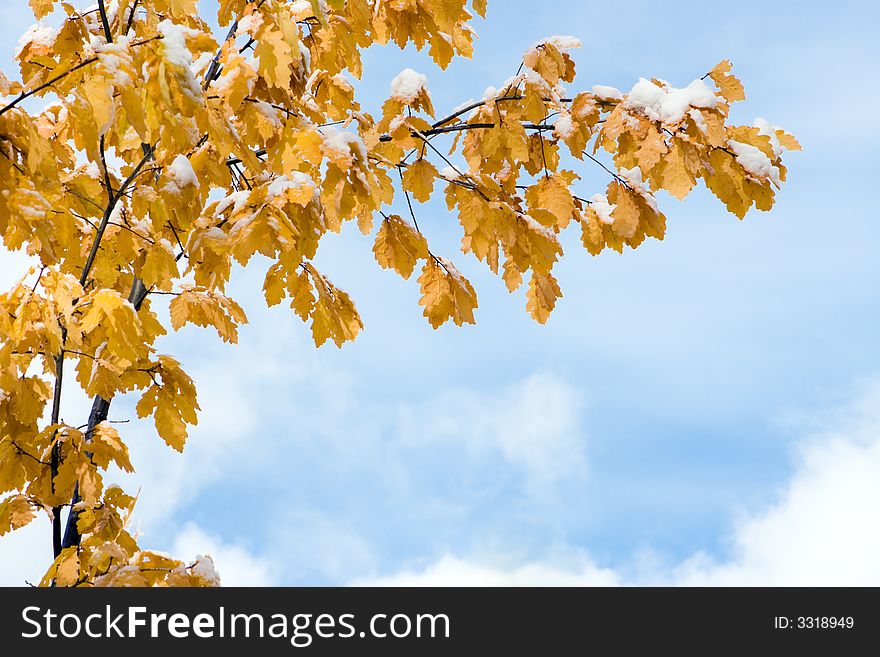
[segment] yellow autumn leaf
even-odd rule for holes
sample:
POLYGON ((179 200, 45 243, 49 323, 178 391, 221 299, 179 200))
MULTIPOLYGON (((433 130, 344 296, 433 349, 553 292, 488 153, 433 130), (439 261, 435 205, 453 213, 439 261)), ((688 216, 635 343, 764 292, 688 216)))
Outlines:
POLYGON ((581 219, 581 240, 584 247, 590 254, 595 256, 602 252, 606 244, 602 223, 594 210, 588 208, 585 217, 581 219))
POLYGON ((720 150, 714 150, 709 155, 709 163, 711 168, 704 176, 708 189, 725 204, 728 210, 740 219, 744 218, 750 206, 750 200, 746 194, 744 188, 745 181, 740 167, 735 166, 735 158, 720 150))
POLYGON ((248 321, 244 310, 234 301, 225 295, 215 291, 196 287, 186 286, 169 304, 171 324, 174 330, 179 330, 187 323, 192 323, 204 327, 213 327, 225 342, 238 343, 238 326, 248 321))
POLYGON ((574 201, 570 191, 568 181, 560 174, 555 174, 551 176, 542 177, 536 184, 529 187, 526 191, 526 201, 531 213, 543 210, 549 212, 555 219, 555 225, 562 230, 567 227, 573 217, 574 201))
POLYGON ((613 181, 608 185, 607 197, 614 208, 611 214, 614 220, 612 228, 621 238, 630 238, 636 233, 641 213, 636 194, 617 181, 613 181))
POLYGON ((430 198, 435 181, 439 176, 438 170, 426 158, 420 158, 411 165, 407 167, 403 175, 403 188, 411 192, 416 200, 420 202, 427 202, 430 198))
POLYGON ((507 258, 504 263, 502 277, 508 291, 512 293, 520 287, 522 283, 522 273, 511 258, 507 258))
POLYGON ((89 450, 92 454, 92 460, 101 468, 107 468, 111 461, 126 472, 133 472, 134 470, 129 458, 128 448, 115 428, 106 421, 104 421, 96 425, 89 444, 89 450))
POLYGON ((424 237, 412 226, 396 215, 391 215, 384 219, 377 234, 373 250, 377 261, 384 269, 393 269, 405 279, 410 278, 418 260, 428 258, 428 246, 424 237))
POLYGON ((317 294, 310 311, 312 333, 316 346, 320 347, 330 338, 339 349, 345 342, 354 340, 363 328, 363 323, 349 295, 335 286, 311 265, 306 265, 306 270, 310 277, 313 288, 317 294))
MULTIPOLYGON (((259 61, 258 71, 268 84, 283 90, 289 83, 294 52, 279 24, 272 20, 267 20, 264 13, 264 18, 257 33, 257 44, 254 49, 254 56, 259 61)), ((315 16, 322 18, 324 13, 319 11, 315 16)))
POLYGON ((459 326, 465 323, 475 324, 474 311, 478 305, 476 294, 470 282, 446 259, 430 257, 424 266, 419 280, 422 296, 419 303, 424 307, 424 315, 435 329, 450 319, 459 326))
POLYGON ((42 19, 53 11, 56 0, 29 0, 29 4, 37 21, 42 19))
POLYGON ((788 150, 797 151, 802 151, 802 146, 794 136, 780 129, 776 129, 775 134, 781 145, 788 150))
POLYGON ((292 300, 290 305, 295 314, 305 321, 312 315, 315 304, 315 296, 311 278, 308 270, 304 270, 290 275, 287 280, 287 288, 292 300))
POLYGON ((0 502, 0 536, 24 526, 31 522, 34 517, 33 509, 25 496, 20 494, 11 496, 0 502))
POLYGON ((177 18, 185 18, 196 13, 197 0, 170 0, 170 11, 171 15, 177 18))
POLYGON ((530 279, 527 291, 527 310, 535 321, 545 325, 558 300, 563 296, 557 281, 550 273, 542 274, 535 272, 530 279))
POLYGON ((160 356, 148 370, 152 375, 151 379, 153 383, 146 391, 136 405, 137 416, 141 418, 153 415, 156 428, 159 435, 168 445, 178 451, 182 451, 188 434, 187 425, 196 425, 198 405, 196 398, 196 389, 192 380, 181 368, 177 361, 167 356, 160 356))
POLYGON ((167 240, 162 240, 145 248, 137 262, 136 269, 146 286, 163 291, 171 290, 172 282, 179 277, 177 261, 173 248, 167 240))
POLYGON ((696 178, 689 165, 685 144, 679 139, 674 139, 669 151, 663 157, 654 172, 655 179, 661 187, 680 200, 686 197, 696 184, 696 178))
POLYGON ((647 129, 646 136, 642 139, 637 150, 635 150, 635 156, 640 170, 645 174, 651 171, 668 151, 668 148, 663 135, 652 122, 647 129))
POLYGON ((715 83, 722 95, 730 102, 741 101, 745 100, 745 95, 744 88, 740 80, 731 74, 732 64, 730 61, 725 59, 720 62, 707 74, 715 83))
POLYGON ((63 549, 54 561, 42 579, 40 585, 43 586, 49 586, 53 585, 63 587, 72 586, 78 583, 80 579, 80 561, 78 548, 74 546, 63 549))

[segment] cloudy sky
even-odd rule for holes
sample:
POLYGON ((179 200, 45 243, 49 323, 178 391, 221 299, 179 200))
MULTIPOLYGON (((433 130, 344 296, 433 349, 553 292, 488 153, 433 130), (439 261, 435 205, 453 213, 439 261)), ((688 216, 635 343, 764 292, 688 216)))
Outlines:
MULTIPOLYGON (((752 212, 740 223, 706 190, 696 190, 684 203, 660 196, 670 224, 666 239, 626 253, 590 257, 569 234, 566 259, 556 268, 565 296, 546 327, 527 318, 523 294, 509 295, 481 264, 456 252, 460 236, 442 201, 418 208, 420 223, 437 251, 451 256, 474 283, 480 298, 477 327, 431 329, 420 315, 418 286, 376 266, 367 240, 351 229, 323 244, 318 265, 357 301, 367 329, 353 346, 314 348, 307 329, 287 308, 262 308, 261 265, 235 275, 231 291, 252 319, 233 348, 194 326, 166 338, 160 349, 179 357, 198 383, 202 413, 183 457, 166 448, 146 424, 134 421, 120 427, 132 448, 141 494, 136 523, 143 545, 187 557, 210 551, 226 584, 880 584, 880 537, 875 506, 880 498, 880 382, 878 216, 870 175, 880 143, 875 2, 799 3, 677 3, 674 13, 664 3, 493 0, 473 58, 441 72, 424 55, 384 48, 368 51, 361 103, 378 109, 394 76, 406 66, 427 74, 437 110, 450 109, 512 75, 524 50, 544 35, 572 34, 582 38, 575 90, 601 83, 628 89, 641 77, 662 77, 680 87, 730 57, 749 97, 732 112, 741 123, 760 116, 793 132, 806 149, 788 158, 790 178, 771 213, 752 212)), ((42 521, 0 541, 0 584, 37 580, 50 559, 49 522, 42 521)), ((14 43, 33 21, 23 1, 0 6, 0 67, 12 78, 14 43)), ((12 285, 25 263, 21 257, 0 252, 0 287, 12 285)), ((70 390, 62 414, 75 425, 84 421, 86 405, 70 390)), ((603 173, 582 167, 584 189, 604 190, 603 173)), ((113 402, 112 419, 134 419, 133 399, 113 402)))

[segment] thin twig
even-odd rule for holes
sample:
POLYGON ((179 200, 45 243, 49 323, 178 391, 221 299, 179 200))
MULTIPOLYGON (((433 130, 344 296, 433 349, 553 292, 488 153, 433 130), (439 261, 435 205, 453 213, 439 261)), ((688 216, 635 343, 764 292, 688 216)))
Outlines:
POLYGON ((597 164, 613 177, 617 181, 625 186, 628 190, 632 191, 632 187, 630 185, 626 180, 616 173, 610 169, 603 163, 599 160, 593 156, 587 151, 583 151, 583 154, 587 156, 591 160, 597 164))
POLYGON ((541 153, 543 165, 543 169, 545 178, 549 178, 549 175, 545 151, 545 147, 543 133, 539 131, 539 136, 541 149, 541 153))
MULTIPOLYGON (((424 134, 416 130, 415 134, 421 138, 426 146, 432 150, 449 166, 461 177, 467 179, 471 177, 464 173, 455 165, 440 151, 436 148, 424 134)), ((465 184, 460 181, 452 181, 444 178, 447 182, 451 182, 467 188, 477 192, 484 200, 489 201, 488 197, 479 187, 475 182, 471 181, 470 184, 465 184)))
POLYGON ((45 264, 44 266, 42 266, 40 270, 37 278, 31 290, 32 294, 34 294, 39 284, 43 274, 46 268, 45 264))
POLYGON ((88 358, 95 361, 99 359, 93 355, 89 354, 77 350, 67 349, 63 349, 64 353, 68 353, 88 358))
MULTIPOLYGON (((33 89, 29 91, 21 93, 7 105, 0 109, 0 115, 1 115, 18 105, 22 101, 42 91, 51 86, 68 75, 88 65, 98 61, 98 57, 96 56, 87 59, 67 70, 57 75, 33 89)), ((139 46, 164 37, 158 35, 147 39, 132 43, 131 47, 139 46)))
POLYGON ((403 175, 401 167, 396 167, 400 178, 402 189, 403 189, 411 217, 413 221, 414 226, 419 233, 421 233, 414 211, 412 203, 409 192, 403 187, 403 175))
MULTIPOLYGON (((490 101, 484 100, 474 102, 466 106, 439 120, 432 124, 432 128, 437 128, 456 119, 466 113, 470 111, 486 105, 490 101)), ((506 95, 493 99, 495 103, 518 100, 523 100, 525 97, 521 95, 507 96, 506 95)), ((573 98, 561 98, 558 102, 572 102, 573 98)), ((543 101, 549 101, 550 99, 544 98, 543 101)))
POLYGON ((35 94, 51 86, 68 75, 90 64, 98 61, 98 57, 92 57, 83 61, 62 73, 54 77, 30 91, 26 92, 22 92, 11 102, 2 108, 0 108, 0 115, 13 108, 22 101, 35 94))

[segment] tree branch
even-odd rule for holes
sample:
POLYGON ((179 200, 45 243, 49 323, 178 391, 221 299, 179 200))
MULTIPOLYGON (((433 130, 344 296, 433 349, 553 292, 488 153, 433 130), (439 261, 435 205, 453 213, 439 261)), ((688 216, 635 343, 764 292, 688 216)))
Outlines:
MULTIPOLYGON (((426 136, 438 135, 444 133, 469 130, 472 129, 488 129, 496 127, 496 123, 476 123, 472 124, 464 123, 445 127, 433 128, 422 133, 426 136)), ((544 123, 537 124, 533 123, 524 123, 523 127, 527 129, 542 131, 552 130, 554 126, 550 124, 544 123)))
POLYGON ((109 23, 104 0, 98 0, 98 8, 100 15, 105 37, 107 43, 112 43, 113 41, 112 35, 109 23))
POLYGON ((131 7, 124 34, 127 35, 131 29, 136 11, 138 7, 140 0, 134 0, 134 1, 131 7))
MULTIPOLYGON (((450 167, 462 178, 467 179, 471 177, 464 173, 443 154, 440 150, 436 148, 424 134, 416 130, 416 135, 422 139, 425 145, 433 151, 450 167)), ((444 177, 443 179, 451 183, 476 191, 485 201, 489 201, 488 197, 472 179, 466 182, 461 180, 450 180, 444 177)))
MULTIPOLYGON (((81 513, 73 508, 80 500, 78 483, 76 484, 71 502, 71 508, 67 518, 66 527, 61 545, 62 549, 70 547, 74 545, 79 545, 81 537, 76 525, 80 514, 81 513)), ((109 411, 110 402, 97 395, 93 403, 88 422, 88 428, 84 438, 87 442, 91 440, 96 426, 106 419, 109 411)))
MULTIPOLYGON (((98 227, 90 252, 80 277, 80 285, 85 286, 89 274, 94 263, 102 238, 116 205, 127 187, 152 155, 154 147, 146 147, 144 156, 129 176, 122 184, 119 190, 114 193, 110 184, 109 175, 104 157, 104 140, 102 136, 101 141, 102 160, 108 196, 108 204, 104 211, 101 223, 98 227)), ((59 420, 62 383, 63 383, 64 355, 63 347, 66 341, 67 329, 62 327, 62 352, 54 358, 56 371, 51 422, 56 425, 59 420)), ((56 558, 64 547, 71 545, 65 542, 70 531, 72 512, 68 515, 68 524, 63 541, 61 535, 61 507, 53 507, 53 550, 56 558)), ((109 409, 109 403, 97 396, 89 419, 91 432, 102 419, 106 419, 106 414, 109 409), (91 422, 103 413, 103 418, 93 423, 91 422)), ((52 488, 60 465, 60 449, 57 443, 52 447, 51 460, 52 488)), ((78 499, 78 490, 75 488, 73 505, 78 499)), ((143 287, 138 278, 134 283, 139 284, 138 295, 143 287)), ((135 295, 136 285, 133 285, 131 296, 135 295)), ((86 440, 90 439, 92 433, 87 433, 86 440)), ((77 518, 73 518, 74 531, 77 518)), ((146 294, 140 297, 141 304, 146 294)))
MULTIPOLYGON (((423 135, 428 137, 451 132, 464 131, 472 129, 490 129, 496 127, 496 123, 478 123, 476 124, 458 124, 456 125, 430 129, 423 132, 413 131, 413 134, 423 135)), ((542 124, 526 123, 522 125, 525 129, 543 131, 552 130, 555 126, 548 124, 542 124)), ((232 166, 243 163, 241 159, 233 156, 228 158, 225 162, 226 166, 232 166)), ((380 136, 379 140, 383 142, 388 142, 393 140, 392 135, 384 134, 380 136)), ((267 155, 266 149, 258 149, 253 152, 255 156, 260 157, 267 155)))
MULTIPOLYGON (((484 100, 474 102, 454 112, 446 117, 439 120, 432 124, 432 128, 438 128, 454 120, 470 111, 486 105, 490 101, 484 100)), ((525 97, 521 95, 505 96, 494 99, 494 102, 521 100, 525 97)), ((573 98, 561 98, 558 102, 572 102, 573 98)), ((550 99, 544 99, 545 101, 550 99)))
POLYGON ((88 256, 79 280, 81 286, 85 286, 90 272, 93 265, 102 239, 107 226, 118 202, 128 187, 146 163, 152 156, 155 146, 154 145, 149 148, 135 168, 123 182, 118 190, 109 196, 109 201, 97 230, 90 252, 88 256))
MULTIPOLYGON (((104 154, 104 138, 101 137, 101 152, 108 197, 108 204, 104 211, 101 223, 97 229, 91 249, 80 277, 80 285, 84 287, 94 263, 103 236, 117 203, 125 191, 146 163, 152 157, 155 146, 145 145, 142 159, 116 192, 112 190, 104 154)), ((63 548, 79 543, 79 535, 76 525, 79 514, 71 509, 79 500, 78 484, 75 488, 63 540, 61 534, 61 507, 53 507, 53 548, 56 558, 63 548)), ((60 412, 60 401, 63 378, 64 350, 55 358, 56 378, 53 399, 52 423, 57 425, 60 412)), ((99 396, 94 400, 85 441, 90 441, 95 427, 108 416, 110 402, 99 396)), ((129 299, 137 301, 135 308, 136 312, 147 295, 141 280, 135 277, 129 299)), ((53 447, 51 461, 53 484, 60 465, 60 449, 56 443, 53 447)), ((62 327, 62 348, 66 341, 67 331, 62 327)))
MULTIPOLYGON (((105 211, 86 264, 81 275, 81 285, 85 285, 90 270, 94 262, 99 244, 116 204, 129 186, 139 174, 148 161, 153 158, 156 144, 151 145, 144 143, 142 147, 144 156, 135 168, 123 182, 110 201, 105 211)), ((61 543, 62 549, 81 544, 81 535, 76 524, 81 513, 72 508, 81 500, 77 483, 74 489, 64 535, 61 543)), ((85 441, 90 442, 97 425, 108 418, 111 401, 98 395, 94 399, 87 426, 85 441)), ((136 313, 140 310, 149 292, 140 278, 134 277, 128 299, 133 306, 136 313)), ((219 64, 220 50, 213 61, 204 87, 206 90, 215 77, 219 64)), ((237 26, 237 20, 231 27, 227 40, 233 37, 237 26)), ((172 230, 177 234, 172 225, 172 230)))
MULTIPOLYGON (((94 56, 87 59, 67 70, 61 73, 35 88, 29 91, 21 93, 7 105, 0 109, 0 115, 1 115, 18 105, 22 101, 42 91, 51 86, 68 75, 88 65, 98 61, 98 57, 94 56)), ((131 47, 140 46, 155 40, 162 39, 161 34, 147 39, 132 43, 131 47)))
MULTIPOLYGON (((80 513, 72 508, 81 500, 77 484, 74 490, 63 538, 61 545, 62 549, 80 544, 81 536, 77 527, 77 523, 80 513)), ((110 407, 111 401, 97 395, 94 400, 88 421, 87 430, 85 434, 85 441, 89 443, 94 435, 94 431, 98 424, 107 419, 110 407)), ((139 278, 135 277, 127 300, 134 306, 135 312, 138 312, 147 296, 147 291, 143 283, 139 278)))
POLYGON ((90 64, 98 61, 98 57, 92 57, 81 62, 70 69, 54 77, 30 91, 21 93, 12 101, 7 105, 0 109, 0 115, 13 108, 21 102, 31 96, 36 94, 45 89, 51 86, 68 75, 90 64))
POLYGON ((223 48, 227 41, 235 37, 238 26, 238 21, 236 18, 233 22, 225 38, 221 44, 207 71, 203 85, 203 90, 207 90, 211 83, 219 76, 220 70, 220 65, 219 61, 222 54, 223 48))
POLYGON ((114 194, 106 160, 105 143, 105 136, 101 135, 99 142, 100 150, 100 155, 104 180, 106 191, 108 198, 108 203, 113 203, 113 194, 114 194))
POLYGON ((588 152, 583 150, 583 154, 585 155, 592 161, 598 165, 608 173, 618 182, 624 185, 628 190, 632 191, 632 187, 630 185, 626 180, 616 173, 610 169, 603 163, 588 152))
POLYGON ((421 233, 421 231, 417 221, 412 203, 409 192, 403 186, 403 175, 400 165, 397 168, 400 179, 401 184, 401 188, 404 192, 410 215, 413 221, 414 226, 417 232, 421 233))
MULTIPOLYGON (((59 421, 64 362, 64 354, 63 350, 54 358, 55 370, 55 381, 53 393, 53 401, 51 417, 51 423, 56 426, 59 421)), ((62 549, 61 524, 61 506, 54 506, 53 511, 52 525, 53 547, 53 554, 57 558, 62 549)), ((61 459, 59 443, 53 442, 50 459, 51 483, 51 489, 54 494, 54 482, 59 470, 61 459)), ((62 328, 62 344, 66 336, 66 328, 62 328)), ((57 438, 57 429, 52 439, 57 438)))

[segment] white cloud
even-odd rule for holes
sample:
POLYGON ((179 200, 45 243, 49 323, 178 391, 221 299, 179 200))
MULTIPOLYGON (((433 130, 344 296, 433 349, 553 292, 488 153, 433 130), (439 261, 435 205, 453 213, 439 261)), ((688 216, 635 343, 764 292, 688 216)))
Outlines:
POLYGON ((271 586, 277 582, 275 571, 272 563, 253 554, 244 546, 225 542, 218 537, 206 532, 196 525, 189 522, 178 535, 174 542, 173 557, 189 562, 193 561, 197 555, 206 554, 212 557, 223 586, 271 586))
POLYGON ((353 527, 343 518, 338 519, 327 513, 300 509, 274 516, 275 528, 269 549, 274 559, 284 571, 285 576, 294 581, 340 582, 375 569, 378 559, 373 546, 353 527))
POLYGON ((478 392, 472 389, 461 389, 443 392, 425 403, 402 408, 397 419, 397 433, 401 442, 422 444, 429 443, 448 444, 452 442, 460 444, 463 453, 478 457, 480 452, 493 451, 522 473, 526 487, 532 495, 542 495, 555 485, 567 481, 584 479, 587 469, 584 433, 581 421, 584 403, 584 393, 553 374, 536 373, 499 390, 478 392))
POLYGON ((576 569, 568 569, 552 564, 534 562, 508 567, 471 562, 448 554, 421 570, 407 570, 384 577, 359 579, 352 583, 357 586, 570 586, 617 586, 622 583, 619 575, 611 569, 600 568, 586 558, 576 569))
POLYGON ((843 586, 880 585, 880 526, 876 524, 877 502, 880 498, 880 380, 865 384, 856 400, 842 413, 833 413, 833 420, 838 426, 824 430, 805 439, 799 450, 799 464, 796 474, 782 492, 777 503, 764 512, 745 517, 738 522, 733 534, 730 560, 720 563, 700 554, 682 564, 675 576, 677 583, 689 585, 732 585, 843 586))
MULTIPOLYGON (((445 514, 450 506, 471 504, 466 491, 450 491, 453 498, 435 499, 435 491, 425 491, 424 472, 406 472, 410 451, 457 456, 451 467, 476 473, 500 457, 511 465, 528 492, 541 496, 555 484, 583 476, 586 466, 580 421, 582 394, 552 374, 536 374, 492 392, 469 389, 443 390, 423 402, 370 409, 384 418, 385 431, 365 425, 360 417, 365 410, 342 374, 319 364, 270 373, 268 363, 278 362, 272 353, 242 345, 241 350, 197 375, 204 417, 227 417, 229 399, 240 412, 229 426, 214 422, 209 430, 200 424, 183 456, 166 449, 152 435, 138 441, 139 480, 144 483, 144 508, 138 508, 139 524, 150 533, 180 518, 179 508, 220 477, 226 469, 234 470, 249 453, 258 462, 268 454, 278 469, 278 455, 322 443, 332 464, 323 476, 334 479, 354 469, 359 482, 365 481, 361 468, 380 477, 373 485, 388 487, 388 494, 422 506, 422 512, 445 514), (295 437, 276 428, 284 425, 281 415, 299 417, 295 437), (291 389, 267 387, 265 376, 294 379, 291 389), (300 385, 311 387, 317 398, 295 399, 300 385), (258 426, 252 416, 261 408, 269 415, 258 426), (261 435, 258 444, 236 442, 255 433, 261 435), (234 379, 222 376, 229 367, 240 373, 234 379)), ((266 532, 260 554, 278 565, 278 570, 287 580, 341 582, 375 570, 380 559, 376 546, 349 514, 332 515, 322 508, 308 508, 302 501, 293 510, 286 499, 263 506, 259 514, 266 532)), ((270 328, 256 343, 281 345, 283 338, 270 328)), ((283 343, 288 354, 310 353, 311 347, 293 344, 288 338, 283 343)), ((191 539, 191 552, 212 552, 191 539)), ((285 464, 286 474, 273 470, 268 476, 292 476, 285 464)), ((224 584, 228 582, 220 560, 217 566, 224 584)), ((153 537, 148 533, 142 543, 149 546, 153 537)))
POLYGON ((463 558, 445 554, 421 569, 407 569, 384 576, 353 580, 354 584, 402 586, 463 585, 583 585, 782 586, 849 586, 880 585, 880 529, 875 521, 880 489, 880 378, 863 386, 853 403, 840 411, 831 412, 824 422, 833 425, 807 436, 797 445, 798 466, 770 509, 743 515, 733 526, 727 559, 714 559, 699 552, 670 570, 654 562, 651 554, 643 552, 634 557, 634 562, 612 569, 599 566, 588 554, 581 552, 574 562, 552 555, 542 560, 511 564, 502 557, 463 558), (622 574, 624 570, 638 574, 631 578, 622 574))

